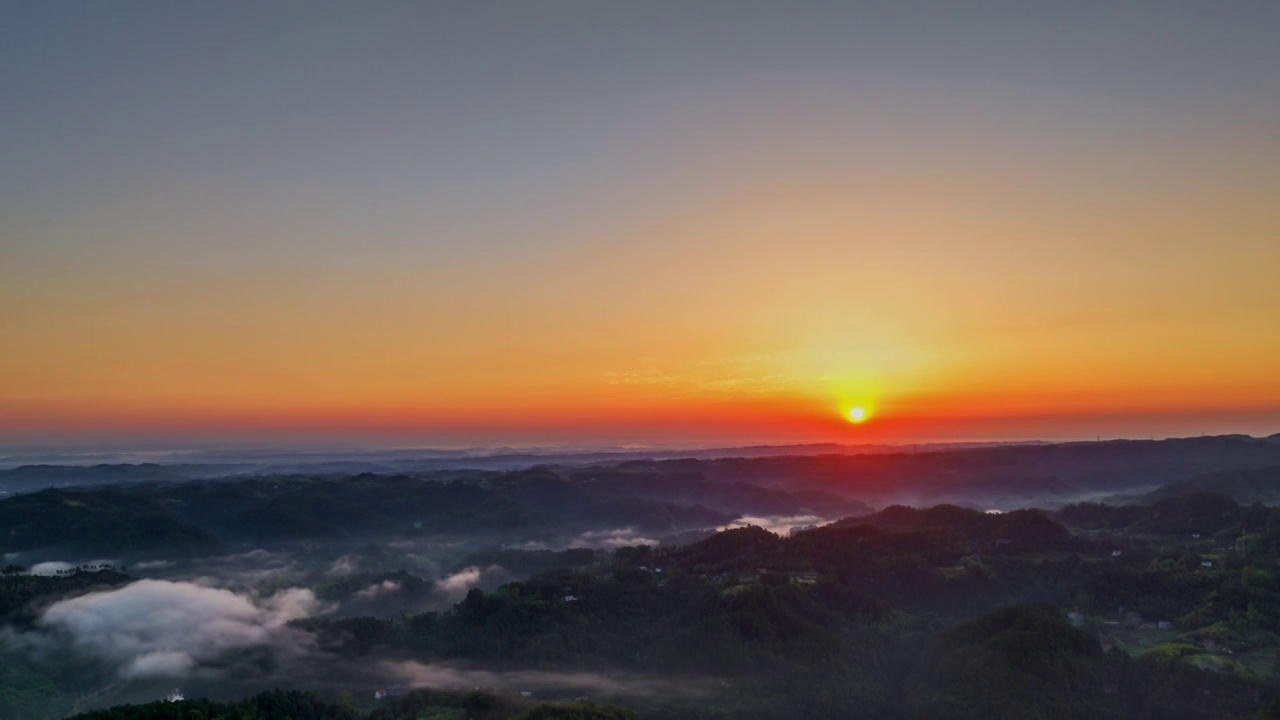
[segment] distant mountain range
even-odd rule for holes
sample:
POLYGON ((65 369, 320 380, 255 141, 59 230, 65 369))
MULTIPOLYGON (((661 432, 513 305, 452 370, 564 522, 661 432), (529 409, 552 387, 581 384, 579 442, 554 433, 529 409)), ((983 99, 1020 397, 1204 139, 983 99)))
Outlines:
POLYGON ((1239 503, 1248 505, 1253 503, 1274 504, 1280 503, 1280 465, 1260 468, 1247 468, 1201 475, 1166 485, 1144 496, 1142 502, 1151 502, 1199 493, 1210 492, 1229 496, 1239 503))
MULTIPOLYGON (((861 445, 822 444, 736 447, 692 450, 525 451, 505 452, 501 449, 308 452, 250 451, 198 451, 159 456, 152 462, 85 462, 130 457, 126 455, 11 455, 0 459, 0 492, 6 494, 56 487, 296 474, 339 475, 369 472, 381 474, 418 474, 449 470, 507 471, 542 465, 573 466, 596 465, 607 466, 640 461, 728 461, 750 459, 815 458, 814 467, 824 473, 843 468, 865 481, 888 474, 887 482, 897 485, 904 471, 917 486, 927 474, 931 495, 946 499, 949 491, 963 492, 976 471, 993 487, 1003 482, 1014 496, 1038 487, 1034 495, 1069 495, 1082 490, 1122 490, 1144 485, 1156 486, 1189 478, 1196 474, 1280 464, 1280 433, 1263 438, 1232 435, 1150 441, 1142 440, 1060 443, 973 443, 894 445, 867 444, 861 445)), ((755 475, 770 464, 765 462, 747 474, 755 475)))
POLYGON ((622 447, 588 449, 483 447, 459 449, 327 450, 255 449, 192 450, 163 452, 113 452, 71 453, 48 450, 11 451, 0 455, 0 470, 35 465, 77 466, 84 467, 107 465, 159 465, 190 468, 220 468, 232 473, 264 474, 294 471, 301 468, 332 472, 372 471, 387 472, 449 468, 510 469, 548 463, 590 463, 644 459, 803 456, 838 454, 885 454, 915 452, 932 452, 1012 445, 1036 445, 1048 443, 1030 442, 976 442, 908 444, 841 444, 831 443, 675 449, 622 447))
POLYGON ((208 554, 234 542, 342 541, 432 533, 482 533, 509 542, 569 542, 581 534, 629 530, 657 539, 744 522, 788 527, 861 514, 890 505, 930 506, 945 503, 976 509, 1059 508, 1070 503, 1111 498, 1119 504, 1150 503, 1209 492, 1247 504, 1280 500, 1280 443, 1240 435, 1164 440, 999 446, 922 452, 621 459, 587 462, 580 456, 539 458, 543 463, 517 469, 438 468, 437 463, 467 464, 467 460, 430 460, 413 471, 394 473, 333 471, 326 465, 306 471, 265 474, 234 464, 27 466, 0 472, 0 548, 15 551, 60 547, 95 553, 208 554))

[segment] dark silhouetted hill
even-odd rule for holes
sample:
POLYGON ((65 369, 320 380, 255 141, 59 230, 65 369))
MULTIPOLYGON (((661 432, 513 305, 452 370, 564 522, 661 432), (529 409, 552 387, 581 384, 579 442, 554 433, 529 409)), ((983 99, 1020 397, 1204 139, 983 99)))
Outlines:
POLYGON ((1206 492, 1218 493, 1229 496, 1241 504, 1251 504, 1257 502, 1265 504, 1280 504, 1280 465, 1267 467, 1243 469, 1200 475, 1181 481, 1168 484, 1144 496, 1143 502, 1152 502, 1175 497, 1206 492))

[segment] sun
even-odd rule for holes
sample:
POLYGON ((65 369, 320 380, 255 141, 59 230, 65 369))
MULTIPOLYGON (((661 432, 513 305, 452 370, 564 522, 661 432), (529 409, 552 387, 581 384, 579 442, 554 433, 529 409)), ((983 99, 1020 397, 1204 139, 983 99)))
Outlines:
POLYGON ((848 412, 848 419, 854 423, 862 423, 867 417, 867 412, 861 407, 853 407, 848 412))

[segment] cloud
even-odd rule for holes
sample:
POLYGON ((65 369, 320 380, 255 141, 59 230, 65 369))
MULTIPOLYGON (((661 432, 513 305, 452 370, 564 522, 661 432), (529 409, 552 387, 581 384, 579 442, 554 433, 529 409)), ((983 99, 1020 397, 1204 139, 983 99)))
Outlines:
POLYGON ((441 664, 424 664, 412 661, 395 662, 386 660, 381 666, 411 687, 440 687, 445 688, 464 687, 547 686, 551 685, 588 690, 618 692, 624 688, 620 683, 604 676, 590 673, 566 673, 524 670, 501 672, 459 668, 441 664))
MULTIPOLYGON (((215 680, 226 690, 247 694, 269 687, 332 688, 335 683, 400 683, 410 687, 488 687, 548 692, 557 689, 603 696, 698 693, 706 681, 694 680, 672 683, 656 678, 612 673, 606 674, 515 670, 493 671, 414 662, 361 660, 353 663, 319 650, 312 635, 287 623, 322 611, 310 590, 293 588, 265 597, 191 584, 147 579, 117 589, 60 601, 49 607, 37 623, 38 630, 6 637, 20 640, 36 657, 55 648, 72 648, 110 662, 125 680, 178 680, 197 683, 215 680)), ((439 581, 436 589, 462 593, 504 571, 496 566, 483 569, 472 566, 439 581)), ((375 585, 377 592, 387 590, 385 582, 375 585)))
POLYGON ((425 588, 416 584, 407 584, 394 579, 385 579, 368 585, 354 592, 342 605, 341 610, 346 616, 362 616, 397 617, 404 614, 446 609, 461 601, 472 588, 492 589, 511 579, 510 573, 500 566, 492 565, 487 567, 469 566, 435 581, 425 588))
POLYGON ((397 592, 401 589, 400 583, 390 580, 385 580, 380 583, 376 583, 356 592, 354 597, 366 599, 372 599, 382 595, 397 592))
POLYGON ((296 572, 297 566, 292 555, 286 552, 274 552, 263 549, 257 549, 244 553, 220 556, 202 560, 197 568, 204 574, 192 579, 195 584, 247 591, 269 582, 280 584, 281 576, 296 572))
POLYGON ((358 559, 351 554, 340 556, 331 566, 328 573, 335 575, 342 576, 353 574, 358 571, 359 567, 358 559))
POLYGON ((814 515, 794 515, 790 516, 747 516, 739 518, 728 524, 717 529, 722 531, 750 526, 757 526, 774 533, 783 536, 788 535, 791 527, 803 525, 821 525, 829 521, 814 515))
POLYGON ((437 575, 440 571, 439 563, 427 557, 421 555, 410 553, 405 553, 400 559, 405 565, 407 569, 412 569, 417 570, 419 574, 432 575, 437 575))
POLYGON ((106 565, 119 566, 119 560, 113 559, 96 559, 81 563, 72 563, 61 561, 50 561, 38 563, 32 566, 29 571, 30 574, 35 575, 51 576, 55 575, 60 571, 65 571, 74 569, 83 565, 95 566, 106 565))
POLYGON ((437 585, 440 589, 451 592, 460 591, 464 592, 479 582, 481 575, 481 571, 477 566, 472 566, 446 577, 438 581, 437 585))
MULTIPOLYGON (((465 596, 470 589, 480 583, 484 574, 479 567, 471 566, 439 580, 435 584, 435 590, 444 596, 448 602, 455 602, 465 596)), ((501 570, 495 567, 490 570, 501 570)))
POLYGON ((36 564, 30 568, 29 573, 33 575, 51 576, 56 574, 61 571, 69 570, 74 566, 67 562, 59 561, 49 561, 36 564))
POLYGON ((219 656, 233 651, 276 644, 290 632, 285 623, 313 614, 320 608, 312 591, 290 587, 264 599, 184 582, 141 580, 124 587, 60 601, 46 609, 38 623, 42 629, 80 649, 117 663, 124 677, 174 677, 186 675, 199 664, 216 661, 219 656))
POLYGON ((648 545, 655 546, 659 544, 658 540, 641 536, 634 528, 620 528, 602 531, 590 531, 582 533, 570 543, 571 547, 609 548, 610 549, 629 546, 648 545))
POLYGON ((462 600, 470 589, 477 587, 493 588, 511 579, 511 575, 504 567, 492 565, 483 569, 477 566, 470 566, 436 581, 433 587, 434 601, 439 605, 447 606, 462 600))
POLYGON ((549 543, 538 541, 529 541, 511 547, 523 550, 562 550, 572 548, 591 548, 614 549, 621 547, 644 545, 656 546, 660 544, 659 540, 641 535, 632 527, 583 532, 568 542, 549 543))
POLYGON ((568 690, 611 696, 660 695, 669 696, 676 694, 692 697, 705 696, 710 685, 705 679, 688 678, 677 683, 649 677, 614 674, 607 676, 595 673, 579 672, 575 673, 532 670, 496 671, 460 668, 437 663, 425 664, 412 661, 385 661, 380 664, 381 670, 412 688, 502 688, 514 690, 568 690))

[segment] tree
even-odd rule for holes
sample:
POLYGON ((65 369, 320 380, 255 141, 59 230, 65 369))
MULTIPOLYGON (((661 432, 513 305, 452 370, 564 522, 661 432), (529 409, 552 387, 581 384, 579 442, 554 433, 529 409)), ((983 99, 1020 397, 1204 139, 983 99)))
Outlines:
POLYGON ((16 564, 10 564, 2 569, 3 576, 14 576, 23 574, 26 570, 26 567, 16 564))

